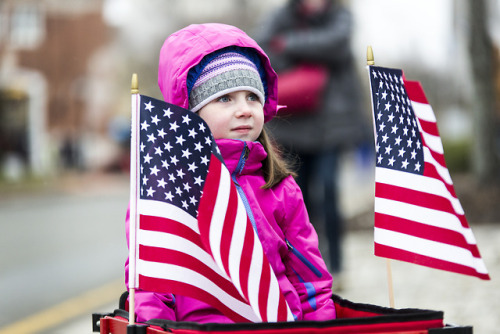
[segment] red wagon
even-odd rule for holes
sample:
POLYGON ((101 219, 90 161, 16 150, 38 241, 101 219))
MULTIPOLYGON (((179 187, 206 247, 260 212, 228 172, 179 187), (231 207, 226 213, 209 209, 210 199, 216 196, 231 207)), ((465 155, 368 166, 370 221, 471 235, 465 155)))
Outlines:
POLYGON ((440 311, 417 309, 397 309, 368 304, 355 303, 335 295, 332 297, 336 307, 337 319, 326 321, 308 321, 271 323, 201 324, 190 322, 177 322, 158 319, 154 319, 142 324, 129 325, 125 301, 126 293, 120 299, 119 308, 108 314, 93 314, 93 331, 103 334, 130 334, 134 333, 155 334, 175 333, 180 334, 225 334, 229 333, 248 334, 306 334, 347 333, 379 334, 384 333, 415 334, 473 334, 473 329, 469 326, 446 325, 443 321, 444 312, 440 311))

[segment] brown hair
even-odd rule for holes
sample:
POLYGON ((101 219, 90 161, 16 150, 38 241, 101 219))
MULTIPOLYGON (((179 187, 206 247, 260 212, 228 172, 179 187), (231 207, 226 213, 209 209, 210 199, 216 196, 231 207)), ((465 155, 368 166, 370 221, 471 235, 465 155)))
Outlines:
POLYGON ((264 172, 264 176, 266 183, 262 188, 267 189, 271 188, 276 185, 280 182, 285 178, 291 175, 296 178, 296 173, 292 169, 290 165, 287 161, 283 159, 281 150, 275 142, 271 140, 264 127, 261 133, 257 139, 263 146, 267 154, 266 160, 264 159, 262 168, 264 172))

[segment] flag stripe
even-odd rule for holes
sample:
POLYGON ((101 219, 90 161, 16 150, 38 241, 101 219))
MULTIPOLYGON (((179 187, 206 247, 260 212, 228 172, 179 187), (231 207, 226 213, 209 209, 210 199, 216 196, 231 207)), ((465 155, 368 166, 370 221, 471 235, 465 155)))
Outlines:
MULTIPOLYGON (((433 241, 426 238, 420 238, 410 235, 380 228, 375 228, 375 234, 378 244, 392 247, 411 252, 431 258, 461 265, 472 268, 483 274, 486 273, 486 269, 480 259, 471 256, 471 254, 468 250, 461 247, 433 241)), ((378 248, 376 251, 378 256, 378 248)))
POLYGON ((384 245, 377 244, 377 256, 396 259, 433 268, 472 276, 476 276, 482 279, 488 280, 490 276, 486 273, 478 273, 475 268, 434 258, 392 247, 384 245))
MULTIPOLYGON (((234 303, 226 298, 221 297, 224 293, 224 291, 220 291, 212 292, 208 290, 198 282, 193 282, 189 281, 185 282, 174 279, 149 277, 140 274, 141 283, 144 289, 153 291, 157 289, 166 290, 173 290, 182 292, 185 295, 195 299, 202 300, 218 309, 236 322, 256 322, 258 321, 248 304, 234 303)), ((197 272, 189 272, 184 276, 188 277, 191 275, 196 276, 197 272)), ((183 269, 182 267, 176 268, 172 266, 171 270, 183 269)))
MULTIPOLYGON (((409 220, 403 218, 386 215, 379 213, 375 213, 375 219, 377 219, 377 228, 385 229, 416 236, 420 238, 425 238, 434 241, 448 244, 450 245, 461 246, 468 242, 463 234, 454 230, 450 230, 409 220)), ((469 250, 474 257, 479 257, 479 253, 478 253, 475 243, 468 247, 469 250)))

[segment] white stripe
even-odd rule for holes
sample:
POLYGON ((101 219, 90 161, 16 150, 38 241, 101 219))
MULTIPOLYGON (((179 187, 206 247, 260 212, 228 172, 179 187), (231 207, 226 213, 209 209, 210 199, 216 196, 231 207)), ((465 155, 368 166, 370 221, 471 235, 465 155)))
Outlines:
POLYGON ((473 268, 479 273, 487 274, 486 268, 481 258, 475 258, 469 250, 459 247, 416 237, 401 233, 378 228, 375 228, 374 235, 374 239, 376 243, 395 248, 445 261, 451 262, 473 268))
POLYGON ((468 244, 475 245, 476 241, 470 228, 466 228, 462 226, 460 220, 455 215, 442 211, 427 208, 397 201, 375 197, 375 212, 405 219, 427 225, 445 229, 457 232, 463 235, 468 244))
POLYGON ((232 233, 232 238, 230 247, 229 252, 229 270, 230 276, 234 284, 242 296, 242 297, 246 299, 242 292, 241 282, 241 278, 239 274, 240 266, 244 243, 245 237, 245 228, 241 228, 239 223, 242 219, 246 222, 246 212, 243 206, 239 197, 238 198, 238 205, 236 219, 232 233))
POLYGON ((387 184, 422 192, 435 195, 440 196, 448 200, 451 204, 455 212, 460 215, 464 214, 463 209, 458 199, 452 195, 441 181, 436 179, 416 174, 408 173, 386 168, 376 168, 375 181, 379 183, 387 184))
POLYGON ((447 168, 442 166, 442 165, 435 160, 431 154, 429 149, 428 148, 424 146, 423 151, 424 149, 424 161, 425 161, 435 166, 438 174, 444 182, 445 182, 450 185, 454 184, 453 183, 451 177, 447 168))
POLYGON ((144 215, 162 217, 180 222, 191 229, 199 235, 198 223, 196 219, 181 209, 175 206, 165 202, 151 200, 147 200, 139 199, 138 204, 139 212, 144 215))
MULTIPOLYGON (((427 147, 431 150, 439 154, 443 155, 444 151, 441 140, 439 136, 432 135, 425 132, 420 128, 420 129, 419 129, 425 141, 427 147)), ((419 126, 420 127, 420 123, 419 126)))
POLYGON ((251 307, 248 305, 239 301, 228 294, 226 292, 204 276, 185 267, 153 262, 139 261, 138 266, 142 275, 155 278, 173 280, 188 284, 199 288, 214 296, 224 304, 244 317, 254 322, 258 322, 259 320, 254 313, 251 307))
POLYGON ((437 123, 437 120, 434 113, 432 108, 431 105, 423 103, 412 101, 411 100, 412 106, 416 116, 420 119, 430 122, 437 123))

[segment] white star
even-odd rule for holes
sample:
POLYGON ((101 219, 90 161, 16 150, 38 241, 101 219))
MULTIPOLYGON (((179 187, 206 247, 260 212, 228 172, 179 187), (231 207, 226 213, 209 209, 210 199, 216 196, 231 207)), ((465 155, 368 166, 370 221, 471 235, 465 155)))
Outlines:
POLYGON ((173 148, 169 142, 165 143, 164 144, 164 149, 169 151, 170 152, 172 148, 173 148))
POLYGON ((417 154, 415 150, 414 149, 411 153, 411 159, 416 159, 416 156, 417 154))
POLYGON ((145 103, 145 109, 149 111, 151 111, 154 107, 151 102, 150 100, 148 103, 145 103))
POLYGON ((157 125, 160 120, 158 119, 157 115, 154 115, 154 116, 151 121, 153 123, 156 125, 157 125))
POLYGON ((162 128, 158 130, 158 136, 164 138, 164 136, 167 134, 165 133, 163 128, 162 128))
POLYGON ((405 152, 404 148, 402 148, 397 152, 399 152, 398 156, 402 157, 406 151, 405 152))
POLYGON ((144 152, 145 146, 141 141, 140 147, 140 151, 143 152, 144 152))
POLYGON ((420 168, 421 166, 419 162, 418 161, 416 165, 415 163, 415 171, 420 171, 420 168))
POLYGON ((178 130, 176 129, 180 127, 175 123, 177 122, 172 122, 174 123, 170 123, 170 130, 173 130, 175 132, 178 130))
POLYGON ((159 168, 158 170, 156 166, 156 165, 152 167, 154 168, 150 168, 150 173, 155 175, 156 177, 159 171, 159 168))
POLYGON ((407 142, 407 147, 411 147, 413 143, 414 142, 410 139, 408 139, 407 142))
POLYGON ((382 99, 386 99, 387 95, 388 94, 384 91, 382 94, 382 99))
POLYGON ((190 198, 190 203, 194 205, 198 202, 197 201, 195 197, 193 196, 191 197, 190 198))
POLYGON ((155 147, 155 154, 159 155, 161 156, 163 152, 160 147, 155 147))
POLYGON ((384 136, 382 136, 382 142, 385 143, 387 142, 388 138, 389 138, 387 134, 384 134, 384 136))
POLYGON ((165 199, 169 201, 172 201, 173 197, 173 196, 171 192, 167 192, 169 193, 165 193, 165 199))
POLYGON ((189 115, 185 115, 182 117, 183 119, 182 123, 190 124, 188 123, 191 121, 191 117, 190 119, 189 115))
POLYGON ((205 144, 210 145, 212 142, 210 137, 205 137, 205 144))
POLYGON ((192 153, 188 150, 190 149, 185 149, 187 150, 182 150, 182 157, 188 159, 189 159, 190 155, 192 155, 192 153))
POLYGON ((169 167, 169 165, 167 161, 168 160, 162 160, 162 167, 166 169, 170 168, 169 167))
POLYGON ((195 150, 199 151, 200 153, 202 149, 202 146, 200 142, 196 143, 195 144, 195 150))
POLYGON ((402 162, 402 168, 407 169, 407 167, 409 163, 406 158, 405 161, 402 162))
POLYGON ((207 165, 208 165, 209 159, 205 156, 201 158, 201 163, 207 165))
POLYGON ((200 122, 199 125, 199 129, 201 132, 205 132, 206 128, 204 124, 205 123, 200 122))
POLYGON ((388 165, 393 166, 395 161, 395 160, 392 156, 389 160, 388 165))
POLYGON ((148 179, 145 175, 143 178, 143 185, 146 185, 148 181, 148 179))
POLYGON ((182 147, 183 143, 187 140, 183 139, 183 136, 182 135, 177 137, 176 138, 176 144, 180 144, 182 147))
POLYGON ((155 191, 151 186, 148 190, 147 188, 147 196, 148 196, 152 197, 155 191))
POLYGON ((171 159, 171 163, 175 165, 176 165, 179 160, 175 157, 177 156, 172 156, 171 159))
POLYGON ((148 152, 144 157, 144 159, 146 163, 150 163, 150 162, 152 158, 149 154, 148 152))
POLYGON ((377 159, 377 163, 380 164, 381 164, 381 163, 383 159, 382 155, 379 155, 377 159))
POLYGON ((192 163, 187 165, 189 166, 188 169, 190 171, 194 173, 197 168, 198 168, 194 162, 192 163))
POLYGON ((163 112, 164 110, 164 116, 170 118, 170 116, 174 113, 170 111, 170 109, 169 107, 166 111, 164 108, 163 112))
POLYGON ((195 130, 194 129, 190 129, 189 131, 189 135, 187 136, 194 138, 195 138, 195 137, 197 134, 195 130))
POLYGON ((183 186, 184 186, 184 190, 187 192, 189 192, 191 188, 192 187, 188 184, 190 183, 184 183, 183 186))
POLYGON ((201 185, 203 182, 203 180, 201 176, 197 176, 199 177, 195 177, 195 179, 194 183, 199 186, 201 186, 201 185))
POLYGON ((160 179, 162 180, 158 180, 158 187, 160 187, 165 188, 166 182, 165 183, 164 178, 160 179))
POLYGON ((148 135, 148 142, 152 142, 154 143, 156 139, 154 135, 153 134, 149 134, 151 135, 148 135))
POLYGON ((392 128, 391 133, 396 134, 396 133, 398 129, 397 125, 395 125, 391 128, 391 130, 392 128))
POLYGON ((187 210, 188 209, 188 205, 186 201, 184 201, 186 200, 182 201, 182 207, 187 210))
POLYGON ((385 123, 381 123, 379 126, 379 132, 383 132, 385 127, 385 123))
POLYGON ((173 174, 169 174, 169 179, 171 182, 175 182, 176 178, 174 174, 172 173, 173 174))
POLYGON ((400 136, 398 136, 395 140, 395 145, 398 145, 399 146, 402 140, 400 136))
POLYGON ((386 148, 385 146, 385 152, 386 154, 390 154, 390 153, 392 149, 392 148, 389 144, 386 148))
POLYGON ((394 118, 395 117, 393 113, 391 113, 388 117, 388 121, 392 123, 394 118))
POLYGON ((389 111, 391 106, 391 105, 389 102, 385 104, 385 111, 389 111))
POLYGON ((182 179, 185 174, 182 170, 183 169, 178 169, 177 172, 177 176, 181 178, 182 179))
POLYGON ((141 130, 145 130, 147 131, 149 126, 150 126, 145 120, 142 124, 141 122, 141 130))
POLYGON ((175 190, 175 191, 177 195, 181 195, 182 193, 182 191, 180 187, 176 187, 175 190))

